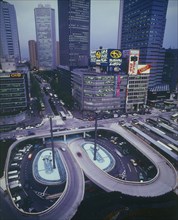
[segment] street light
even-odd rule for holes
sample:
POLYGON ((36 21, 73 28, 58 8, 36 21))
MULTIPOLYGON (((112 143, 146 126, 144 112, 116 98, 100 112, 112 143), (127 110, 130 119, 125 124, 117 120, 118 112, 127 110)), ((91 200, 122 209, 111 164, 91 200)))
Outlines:
POLYGON ((51 136, 52 150, 52 155, 53 165, 53 169, 55 169, 56 168, 55 163, 55 156, 54 147, 53 136, 52 123, 52 116, 49 116, 50 122, 50 128, 51 136))
POLYGON ((96 160, 97 146, 96 140, 97 138, 97 114, 101 111, 95 111, 95 132, 94 145, 94 160, 96 160))

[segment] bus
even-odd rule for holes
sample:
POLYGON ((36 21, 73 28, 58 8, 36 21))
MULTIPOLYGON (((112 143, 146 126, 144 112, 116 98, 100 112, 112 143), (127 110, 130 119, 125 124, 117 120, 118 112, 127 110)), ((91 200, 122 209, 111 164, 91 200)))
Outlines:
POLYGON ((64 106, 64 102, 61 100, 60 99, 60 103, 64 106))
POLYGON ((69 118, 73 118, 73 116, 71 112, 69 110, 68 112, 68 116, 69 118))
POLYGON ((167 119, 163 117, 159 116, 159 119, 158 120, 163 122, 168 125, 171 125, 171 122, 167 119))
POLYGON ((178 148, 172 144, 170 143, 167 145, 170 147, 177 152, 178 152, 178 148))
POLYGON ((20 180, 16 180, 9 183, 9 185, 10 189, 21 188, 22 186, 20 182, 18 181, 20 180))
POLYGON ((155 120, 150 118, 147 118, 146 121, 147 122, 155 126, 159 125, 157 124, 159 123, 155 120))
POLYGON ((61 117, 62 117, 63 120, 66 120, 66 116, 64 112, 62 111, 59 112, 61 117))
POLYGON ((10 171, 9 170, 8 175, 13 175, 18 174, 18 170, 12 170, 14 171, 10 171))
POLYGON ((172 121, 173 120, 178 119, 178 112, 177 112, 171 116, 172 121))
POLYGON ((169 150, 172 151, 172 149, 162 142, 158 140, 157 142, 169 150))
POLYGON ((13 175, 11 176, 12 175, 8 176, 9 181, 10 180, 14 179, 18 179, 19 176, 17 175, 13 175))

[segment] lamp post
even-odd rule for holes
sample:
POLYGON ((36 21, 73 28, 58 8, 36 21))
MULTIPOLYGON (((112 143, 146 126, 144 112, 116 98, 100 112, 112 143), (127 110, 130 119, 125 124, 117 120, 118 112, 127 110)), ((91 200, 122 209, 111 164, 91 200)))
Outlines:
POLYGON ((50 128, 51 136, 52 150, 52 155, 53 165, 53 169, 55 169, 56 168, 55 163, 55 157, 54 146, 53 137, 52 124, 52 116, 49 116, 50 122, 50 128))
POLYGON ((100 111, 95 111, 95 131, 94 144, 94 160, 96 160, 97 146, 96 140, 97 138, 97 115, 99 112, 100 111))

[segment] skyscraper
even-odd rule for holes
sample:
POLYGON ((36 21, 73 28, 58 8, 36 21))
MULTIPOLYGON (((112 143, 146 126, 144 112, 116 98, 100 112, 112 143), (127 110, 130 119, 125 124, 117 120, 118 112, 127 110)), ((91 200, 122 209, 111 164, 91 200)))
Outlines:
POLYGON ((164 34, 165 28, 167 7, 168 5, 168 0, 120 0, 120 17, 118 33, 118 48, 123 49, 140 49, 140 63, 147 64, 151 65, 150 77, 149 82, 149 87, 153 87, 158 85, 162 83, 162 78, 164 59, 164 51, 162 48, 164 34))
POLYGON ((60 48, 59 41, 57 41, 56 44, 56 64, 57 66, 60 65, 60 48))
POLYGON ((87 66, 88 64, 89 57, 90 51, 90 0, 82 0, 78 1, 74 0, 58 0, 59 27, 59 31, 60 53, 60 64, 63 65, 72 67, 87 66))
POLYGON ((32 40, 30 40, 28 41, 29 51, 30 63, 30 67, 31 69, 38 68, 37 55, 36 41, 32 40))
POLYGON ((20 51, 19 40, 17 23, 16 14, 15 10, 14 5, 4 1, 0 1, 0 59, 4 58, 5 60, 9 60, 15 59, 16 63, 17 62, 21 60, 20 51))
POLYGON ((56 40, 55 21, 55 11, 48 5, 42 6, 44 5, 39 4, 38 6, 39 7, 34 9, 35 17, 36 34, 37 46, 38 65, 40 70, 47 69, 51 69, 56 68, 56 40))

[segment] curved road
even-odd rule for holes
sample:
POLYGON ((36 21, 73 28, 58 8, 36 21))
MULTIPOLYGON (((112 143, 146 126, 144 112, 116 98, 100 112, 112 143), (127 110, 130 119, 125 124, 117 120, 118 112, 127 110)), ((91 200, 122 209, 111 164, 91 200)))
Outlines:
MULTIPOLYGON (((113 124, 110 129, 118 133, 145 155, 149 159, 151 160, 156 167, 158 171, 157 176, 153 179, 149 181, 140 183, 141 182, 135 182, 123 181, 119 179, 113 177, 96 167, 94 163, 90 160, 86 152, 82 149, 81 145, 87 142, 82 138, 74 140, 69 143, 69 147, 74 156, 77 160, 80 166, 83 170, 87 177, 93 181, 96 184, 108 192, 113 191, 118 191, 130 195, 135 196, 152 197, 162 195, 175 189, 176 185, 176 172, 174 168, 171 163, 167 161, 167 160, 154 150, 151 147, 129 131, 124 129, 120 126, 113 124), (79 152, 83 155, 80 157, 78 157, 77 152, 79 152)), ((107 130, 109 128, 104 128, 107 130)))
MULTIPOLYGON (((70 142, 65 152, 61 151, 61 155, 65 162, 68 179, 63 197, 56 202, 54 207, 42 214, 26 214, 21 212, 14 207, 12 202, 9 198, 8 194, 4 193, 4 195, 0 189, 0 193, 5 197, 1 199, 8 205, 4 207, 4 211, 8 211, 9 206, 14 219, 23 220, 29 219, 30 220, 40 219, 47 220, 51 219, 68 220, 72 218, 76 211, 80 202, 82 201, 84 194, 84 176, 82 171, 95 183, 106 191, 118 191, 128 195, 148 197, 152 197, 161 195, 171 191, 176 188, 176 172, 172 164, 147 144, 132 133, 113 123, 110 128, 111 129, 102 127, 101 129, 114 131, 123 137, 152 161, 157 168, 158 174, 153 180, 141 183, 139 182, 127 182, 113 177, 96 167, 82 148, 81 145, 87 142, 81 137, 70 142), (77 157, 77 152, 82 152, 82 157, 77 157)), ((11 150, 21 141, 29 139, 46 137, 50 137, 50 134, 44 132, 42 134, 26 137, 12 144, 8 153, 5 168, 5 174, 7 174, 11 150)), ((57 136, 68 133, 68 134, 81 133, 90 130, 94 130, 94 128, 87 128, 85 129, 55 133, 54 136, 57 136)), ((60 147, 61 143, 54 142, 55 147, 60 147)), ((6 185, 7 183, 7 175, 5 175, 6 185)))
MULTIPOLYGON (((84 176, 82 171, 73 157, 66 147, 66 151, 65 152, 61 151, 61 155, 62 159, 64 159, 68 178, 66 184, 65 190, 62 196, 62 198, 59 198, 53 206, 43 213, 42 214, 36 213, 31 214, 23 213, 14 206, 10 198, 9 198, 8 194, 4 194, 4 201, 6 205, 3 210, 4 212, 8 212, 8 208, 10 207, 11 213, 12 214, 10 219, 27 220, 25 219, 31 220, 40 219, 47 220, 51 219, 62 220, 68 220, 72 218, 76 212, 79 204, 80 204, 83 199, 84 193, 84 186, 85 188, 84 180, 84 176)), ((6 162, 5 173, 7 173, 7 169, 9 161, 10 155, 11 150, 20 142, 22 141, 22 138, 21 140, 14 142, 9 150, 6 162)), ((61 143, 58 143, 54 142, 54 146, 60 149, 61 143)), ((33 138, 31 137, 27 138, 23 138, 23 140, 33 138)), ((7 183, 7 176, 6 178, 6 185, 7 183)), ((8 190, 8 185, 7 188, 8 190)))

